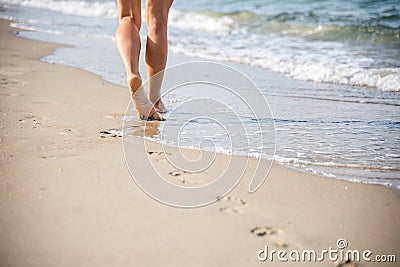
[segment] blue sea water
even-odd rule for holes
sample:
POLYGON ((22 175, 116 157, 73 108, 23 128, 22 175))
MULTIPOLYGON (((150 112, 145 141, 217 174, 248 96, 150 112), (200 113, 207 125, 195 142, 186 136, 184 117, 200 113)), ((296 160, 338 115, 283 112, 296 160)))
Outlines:
MULTIPOLYGON (((174 2, 169 19, 169 35, 170 49, 173 53, 226 62, 238 68, 254 80, 268 100, 275 118, 277 149, 275 159, 279 162, 311 172, 327 176, 357 181, 390 185, 394 187, 400 187, 400 4, 397 0, 382 1, 306 0, 302 1, 244 0, 217 1, 207 0, 189 1, 183 0, 174 2)), ((52 55, 45 57, 44 61, 74 66, 99 74, 105 79, 120 85, 125 85, 124 73, 115 48, 114 33, 118 23, 116 2, 107 0, 60 1, 56 0, 0 0, 0 17, 15 20, 14 26, 34 31, 20 34, 29 38, 71 45, 75 47, 59 49, 52 55)), ((201 133, 180 143, 190 148, 201 137, 201 133)), ((221 139, 221 152, 226 149, 221 139)), ((144 40, 146 30, 144 24, 142 35, 144 40)))

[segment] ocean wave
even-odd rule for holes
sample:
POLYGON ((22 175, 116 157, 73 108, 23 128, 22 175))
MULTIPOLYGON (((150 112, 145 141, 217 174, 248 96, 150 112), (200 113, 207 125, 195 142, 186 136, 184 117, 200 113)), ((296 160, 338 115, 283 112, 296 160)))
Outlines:
POLYGON ((314 24, 285 23, 291 18, 283 14, 263 16, 247 11, 237 12, 218 12, 207 10, 198 11, 180 10, 172 10, 170 18, 171 26, 185 31, 185 37, 178 35, 172 42, 173 51, 191 56, 204 57, 208 59, 229 61, 256 66, 286 74, 294 79, 371 87, 387 91, 400 91, 400 74, 399 61, 396 57, 396 52, 400 46, 400 31, 387 26, 377 25, 371 27, 372 22, 364 22, 359 25, 355 24, 314 24), (205 39, 199 32, 209 33, 205 39))
MULTIPOLYGON (((235 31, 242 32, 249 32, 254 31, 262 35, 264 31, 286 35, 304 37, 311 40, 330 41, 341 41, 352 42, 362 44, 366 43, 375 45, 384 44, 393 44, 396 48, 400 48, 400 25, 387 25, 381 22, 371 21, 352 21, 346 22, 333 20, 328 23, 317 19, 311 22, 307 21, 307 17, 317 17, 311 12, 305 14, 301 12, 290 14, 286 12, 282 12, 275 15, 260 15, 250 11, 224 12, 218 12, 210 10, 204 10, 196 11, 172 9, 170 13, 170 22, 173 26, 184 29, 198 30, 222 34, 231 34, 235 31)), ((394 21, 400 20, 400 13, 395 16, 394 21)), ((383 16, 381 20, 386 19, 383 16)))
MULTIPOLYGON (((400 13, 397 7, 388 6, 377 11, 380 21, 376 22, 376 17, 359 19, 354 14, 343 16, 329 14, 317 14, 312 11, 303 12, 297 11, 282 11, 275 14, 259 14, 255 11, 249 11, 244 9, 240 11, 222 12, 210 10, 190 10, 170 9, 170 24, 179 28, 225 34, 231 34, 235 31, 250 31, 254 30, 262 34, 262 30, 283 34, 307 37, 314 40, 349 41, 373 43, 379 44, 396 42, 396 48, 399 48, 400 32, 400 13), (329 24, 320 16, 329 17, 329 24)), ((38 0, 0 0, 1 4, 36 8, 50 10, 72 15, 101 18, 118 18, 116 1, 88 1, 82 0, 78 1, 38 0)))
POLYGON ((275 21, 271 21, 263 26, 266 30, 280 34, 302 37, 308 40, 315 41, 337 41, 363 45, 368 44, 376 46, 382 44, 391 46, 395 48, 400 48, 400 31, 396 29, 380 26, 373 27, 369 26, 354 25, 352 24, 348 25, 326 24, 307 25, 295 23, 288 24, 286 23, 278 23, 275 21))
POLYGON ((256 66, 278 72, 284 73, 295 79, 302 80, 350 85, 365 86, 379 89, 385 91, 389 91, 400 92, 400 68, 377 68, 367 69, 354 66, 350 59, 348 64, 344 63, 340 64, 336 63, 331 60, 324 61, 318 54, 310 55, 304 58, 294 55, 289 52, 282 50, 277 54, 267 53, 270 55, 259 56, 249 51, 244 51, 238 55, 238 51, 229 52, 225 46, 224 50, 217 51, 213 51, 206 47, 202 47, 199 43, 181 45, 178 40, 172 43, 171 48, 173 52, 184 54, 189 56, 200 57, 212 60, 218 60, 227 61, 256 66))
MULTIPOLYGON (((170 14, 170 39, 172 51, 192 56, 201 57, 212 60, 221 60, 256 66, 278 72, 284 73, 295 79, 377 88, 384 91, 400 92, 400 62, 399 58, 400 38, 399 28, 392 28, 394 22, 383 25, 378 24, 374 26, 372 22, 367 20, 357 25, 354 19, 347 24, 339 20, 332 24, 321 24, 317 15, 310 13, 282 12, 261 15, 254 11, 243 11, 221 12, 210 10, 180 10, 173 8, 170 14), (300 24, 302 15, 305 15, 307 23, 300 24), (363 47, 366 43, 370 47, 363 47)), ((117 7, 114 1, 97 2, 76 1, 34 0, 0 0, 1 4, 45 9, 79 16, 101 18, 117 18, 117 7)), ((398 10, 387 8, 379 11, 386 20, 392 21, 392 16, 398 16, 398 10)), ((106 38, 114 38, 97 33, 97 37, 106 38)))
POLYGON ((322 61, 318 62, 312 59, 308 60, 298 60, 294 59, 293 61, 271 59, 267 58, 268 59, 255 60, 253 64, 254 65, 266 68, 274 71, 286 73, 291 77, 295 79, 312 81, 317 82, 325 82, 349 85, 372 87, 380 89, 384 91, 400 91, 400 70, 397 68, 380 68, 366 69, 359 67, 354 67, 347 64, 334 64, 322 61))

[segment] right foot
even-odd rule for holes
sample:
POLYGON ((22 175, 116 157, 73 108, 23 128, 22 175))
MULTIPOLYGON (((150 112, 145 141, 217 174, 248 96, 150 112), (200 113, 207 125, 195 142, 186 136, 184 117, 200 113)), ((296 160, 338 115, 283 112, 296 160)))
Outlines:
POLYGON ((154 105, 150 102, 144 89, 143 88, 141 78, 137 76, 133 76, 128 82, 130 88, 132 100, 133 102, 138 115, 139 119, 144 120, 164 120, 160 114, 155 110, 154 105))
POLYGON ((155 110, 159 113, 167 113, 168 109, 165 106, 162 100, 160 99, 154 103, 155 110))

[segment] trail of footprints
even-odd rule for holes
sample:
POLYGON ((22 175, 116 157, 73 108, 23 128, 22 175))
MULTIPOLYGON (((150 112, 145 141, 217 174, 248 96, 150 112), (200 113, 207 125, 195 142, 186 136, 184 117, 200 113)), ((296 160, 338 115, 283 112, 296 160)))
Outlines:
POLYGON ((222 198, 217 201, 223 204, 223 207, 221 207, 220 206, 219 211, 226 213, 231 213, 235 214, 242 213, 247 205, 247 201, 245 199, 232 196, 226 196, 222 198))
MULTIPOLYGON (((281 249, 292 247, 299 247, 298 245, 291 243, 285 242, 278 240, 283 232, 281 229, 275 228, 268 226, 256 226, 250 229, 250 234, 256 237, 261 238, 266 238, 276 240, 274 239, 278 239, 272 243, 278 248, 281 249)), ((219 211, 229 213, 237 214, 242 213, 247 205, 247 201, 245 199, 233 196, 227 196, 222 198, 218 201, 225 204, 224 206, 219 208, 219 211)))
MULTIPOLYGON (((284 232, 280 229, 267 226, 256 226, 250 229, 250 234, 258 238, 267 238, 272 240, 275 247, 282 249, 291 248, 296 248, 301 247, 294 243, 290 243, 279 240, 282 233, 284 232)), ((243 213, 248 204, 247 201, 243 198, 232 196, 226 196, 221 198, 216 202, 220 203, 219 211, 223 213, 236 214, 243 213)), ((178 169, 168 172, 168 174, 184 183, 188 182, 183 176, 191 174, 189 173, 178 169)), ((151 156, 160 156, 164 155, 164 151, 146 151, 151 156)), ((336 267, 337 266, 356 266, 354 265, 347 265, 350 263, 337 263, 336 267)))
MULTIPOLYGON (((250 233, 255 236, 261 238, 267 238, 271 240, 276 248, 285 250, 286 249, 299 249, 302 247, 298 244, 294 243, 289 243, 277 240, 275 241, 273 240, 279 238, 279 236, 284 233, 281 229, 273 228, 269 226, 256 226, 250 230, 250 233)), ((342 260, 344 261, 337 260, 334 264, 335 267, 355 267, 359 266, 359 264, 349 259, 347 260, 342 260)))
MULTIPOLYGON (((265 226, 256 226, 250 229, 250 234, 257 238, 261 238, 268 239, 278 249, 297 249, 301 248, 301 245, 293 243, 282 241, 281 237, 284 233, 281 229, 268 226, 264 225, 265 226)), ((248 204, 244 198, 237 197, 229 195, 221 198, 216 202, 220 203, 219 211, 223 213, 236 214, 242 213, 245 209, 248 204)), ((190 175, 190 173, 185 171, 177 170, 172 170, 168 174, 178 179, 183 183, 189 182, 183 177, 185 174, 190 175)), ((349 261, 338 261, 334 263, 334 266, 339 267, 355 267, 360 266, 356 263, 348 260, 349 261)), ((159 156, 164 155, 164 151, 148 151, 147 153, 152 156, 159 156)), ((292 225, 291 221, 286 221, 287 224, 292 225)))
MULTIPOLYGON (((221 198, 216 202, 220 203, 219 211, 223 213, 235 214, 239 214, 245 211, 248 204, 244 198, 237 197, 229 195, 221 198)), ((275 239, 281 235, 283 231, 279 229, 277 229, 267 226, 256 226, 251 229, 250 233, 256 237, 263 238, 273 238, 275 239)), ((190 173, 181 170, 177 170, 170 171, 168 174, 184 183, 189 182, 183 177, 186 175, 190 175, 190 173)), ((273 244, 278 248, 284 249, 290 247, 297 247, 297 245, 277 240, 273 244)), ((159 156, 164 155, 164 151, 146 151, 151 156, 159 156)))
MULTIPOLYGON (((200 185, 201 183, 199 182, 191 181, 187 179, 187 175, 191 175, 191 173, 183 170, 175 169, 173 170, 168 172, 168 176, 169 175, 173 178, 179 181, 183 184, 187 184, 200 185)), ((146 152, 151 156, 155 156, 156 157, 155 160, 159 162, 164 161, 166 161, 165 157, 161 157, 159 156, 170 155, 172 154, 167 152, 161 151, 150 151, 150 150, 146 152)))

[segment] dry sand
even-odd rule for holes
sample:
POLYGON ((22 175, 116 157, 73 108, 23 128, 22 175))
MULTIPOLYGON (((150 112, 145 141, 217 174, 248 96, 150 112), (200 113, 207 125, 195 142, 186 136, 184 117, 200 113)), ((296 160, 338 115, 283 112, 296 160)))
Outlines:
MULTIPOLYGON (((128 90, 105 82, 95 75, 77 69, 39 62, 42 56, 52 53, 56 45, 30 41, 15 36, 7 21, 0 21, 1 44, 0 139, 1 149, 0 172, 1 176, 0 201, 0 266, 223 266, 285 266, 291 263, 267 262, 259 263, 256 253, 266 245, 271 249, 313 249, 319 251, 331 247, 335 249, 338 238, 346 238, 350 249, 371 250, 376 254, 395 254, 400 258, 400 203, 398 195, 387 187, 354 183, 318 177, 275 165, 263 186, 254 194, 247 194, 248 175, 229 195, 213 205, 195 209, 180 209, 161 204, 144 194, 133 181, 125 164, 120 137, 99 133, 107 129, 121 129, 123 123, 117 118, 123 115, 129 102, 128 90)), ((161 160, 162 153, 148 153, 137 150, 143 161, 150 159, 175 183, 194 183, 207 178, 179 172, 161 160)), ((161 152, 160 145, 151 143, 148 152, 161 152)), ((328 259, 317 264, 323 266, 334 266, 333 262, 328 259)), ((291 265, 309 266, 313 264, 306 262, 291 265)), ((362 266, 375 266, 378 264, 362 262, 362 266)), ((214 169, 222 168, 223 164, 216 163, 214 169)), ((381 266, 396 266, 396 263, 386 263, 381 266)), ((228 157, 219 155, 220 161, 228 157)))

